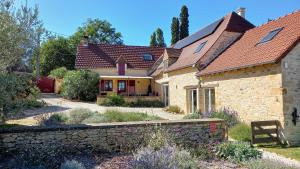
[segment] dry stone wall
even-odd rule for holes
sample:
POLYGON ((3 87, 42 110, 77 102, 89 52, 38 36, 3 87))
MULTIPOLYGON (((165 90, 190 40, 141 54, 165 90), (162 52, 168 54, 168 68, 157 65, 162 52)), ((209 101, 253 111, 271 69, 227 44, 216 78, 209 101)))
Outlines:
POLYGON ((159 129, 169 134, 173 138, 176 143, 183 145, 195 145, 209 141, 221 141, 225 139, 225 125, 223 120, 215 119, 202 119, 198 120, 165 121, 113 123, 107 124, 102 124, 95 126, 80 125, 75 126, 53 127, 35 127, 0 129, 0 154, 22 151, 25 151, 32 147, 41 147, 45 151, 56 149, 64 150, 68 152, 80 152, 90 150, 101 152, 126 152, 131 151, 144 144, 153 132, 159 129))

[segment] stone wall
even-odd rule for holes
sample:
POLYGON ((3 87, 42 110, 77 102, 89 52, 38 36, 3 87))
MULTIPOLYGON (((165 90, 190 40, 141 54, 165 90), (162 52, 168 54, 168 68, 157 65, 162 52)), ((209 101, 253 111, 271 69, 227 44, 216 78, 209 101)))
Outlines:
POLYGON ((283 103, 284 120, 283 127, 285 128, 284 132, 285 136, 289 141, 292 144, 296 144, 300 145, 300 121, 298 121, 295 126, 292 121, 292 113, 294 108, 296 108, 298 112, 299 117, 300 115, 300 44, 298 44, 282 61, 281 68, 282 66, 282 84, 283 86, 285 91, 283 95, 283 103))
POLYGON ((43 147, 43 150, 47 151, 51 146, 51 149, 57 148, 65 150, 69 152, 84 151, 90 149, 100 152, 111 152, 118 151, 125 152, 130 151, 145 143, 148 139, 150 135, 156 129, 160 129, 172 136, 175 142, 184 145, 195 145, 209 140, 212 141, 221 141, 225 139, 225 125, 223 120, 215 119, 203 119, 199 120, 164 121, 135 122, 119 123, 100 124, 96 126, 88 126, 84 125, 76 126, 54 127, 49 128, 45 127, 31 127, 0 129, 0 154, 25 150, 31 147, 43 147))

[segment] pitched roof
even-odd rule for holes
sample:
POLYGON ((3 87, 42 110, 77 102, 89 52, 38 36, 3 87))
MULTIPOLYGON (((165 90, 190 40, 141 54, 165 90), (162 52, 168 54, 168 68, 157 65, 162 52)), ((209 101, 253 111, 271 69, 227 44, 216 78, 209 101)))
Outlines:
POLYGON ((160 47, 135 46, 120 45, 101 44, 89 44, 88 46, 80 45, 78 47, 76 60, 75 67, 78 68, 109 68, 116 67, 116 62, 120 57, 126 61, 128 68, 141 69, 146 69, 152 66, 155 61, 163 54, 164 48, 160 47), (143 57, 144 54, 150 54, 154 57, 152 61, 145 61, 143 57))
POLYGON ((169 58, 178 58, 180 55, 182 51, 181 49, 167 48, 166 47, 166 51, 169 58))
POLYGON ((205 55, 211 48, 220 37, 224 31, 235 32, 239 32, 237 33, 243 32, 254 27, 255 26, 234 12, 229 13, 229 14, 197 32, 194 34, 178 42, 174 45, 174 49, 179 46, 181 47, 183 46, 181 55, 180 55, 178 60, 174 64, 169 67, 167 71, 171 71, 191 66, 197 63, 201 57, 205 55), (203 42, 207 42, 206 43, 200 52, 194 53, 195 49, 203 42), (184 43, 181 41, 187 41, 184 43), (189 44, 187 45, 181 45, 183 44, 189 44), (176 44, 179 43, 179 45, 176 44))
POLYGON ((261 26, 246 31, 242 37, 238 41, 233 44, 226 50, 204 69, 199 72, 198 75, 203 75, 222 72, 225 71, 254 66, 271 63, 275 63, 279 61, 296 45, 300 42, 300 11, 298 11, 273 21, 271 21, 261 26), (259 43, 261 39, 273 30, 284 27, 272 40, 264 43, 259 43))

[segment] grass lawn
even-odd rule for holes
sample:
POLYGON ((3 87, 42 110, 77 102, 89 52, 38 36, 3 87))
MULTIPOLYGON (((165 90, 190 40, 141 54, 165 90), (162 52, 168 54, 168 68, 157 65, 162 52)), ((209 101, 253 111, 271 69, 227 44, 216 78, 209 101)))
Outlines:
POLYGON ((286 157, 300 161, 300 147, 283 147, 279 145, 273 145, 269 146, 263 145, 265 146, 260 146, 257 148, 262 148, 264 150, 278 154, 286 157))

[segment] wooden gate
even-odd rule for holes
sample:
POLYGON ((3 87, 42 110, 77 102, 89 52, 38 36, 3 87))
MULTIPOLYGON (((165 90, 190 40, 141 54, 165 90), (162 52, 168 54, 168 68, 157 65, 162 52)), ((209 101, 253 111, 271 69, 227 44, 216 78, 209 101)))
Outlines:
POLYGON ((264 143, 270 143, 275 142, 280 143, 279 136, 279 121, 275 120, 271 120, 273 121, 257 121, 251 122, 252 136, 251 144, 264 143))

